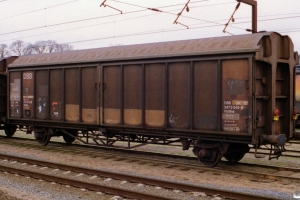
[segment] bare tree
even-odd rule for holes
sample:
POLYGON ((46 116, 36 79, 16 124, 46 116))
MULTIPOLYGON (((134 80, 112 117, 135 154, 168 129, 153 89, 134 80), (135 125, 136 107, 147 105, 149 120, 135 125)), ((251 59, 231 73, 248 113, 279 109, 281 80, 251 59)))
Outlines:
POLYGON ((73 50, 73 46, 68 44, 59 44, 55 41, 53 40, 50 40, 46 41, 37 41, 33 46, 34 51, 39 54, 47 53, 58 52, 68 51, 73 50))
MULTIPOLYGON (((19 56, 33 54, 39 54, 57 52, 69 51, 73 50, 73 46, 69 44, 59 44, 55 41, 54 40, 40 41, 35 42, 34 44, 26 43, 20 40, 17 40, 11 44, 9 48, 11 52, 15 55, 19 56)), ((0 47, 0 57, 1 55, 1 45, 0 47)))
POLYGON ((34 48, 33 49, 34 46, 32 44, 28 43, 23 49, 22 53, 23 52, 22 56, 23 55, 28 55, 33 54, 34 48))
POLYGON ((27 43, 22 42, 24 41, 18 40, 16 41, 15 41, 11 44, 9 48, 10 48, 11 52, 12 52, 16 55, 18 56, 22 56, 23 54, 23 49, 25 48, 26 44, 27 43))
POLYGON ((69 44, 68 44, 64 43, 66 44, 57 44, 55 50, 56 52, 60 52, 69 51, 73 50, 73 46, 69 44))
POLYGON ((52 40, 48 40, 47 43, 47 49, 49 53, 55 52, 56 48, 56 45, 58 45, 56 41, 52 40))
POLYGON ((33 45, 33 49, 34 49, 36 53, 40 54, 47 53, 47 41, 38 41, 33 45))
POLYGON ((6 57, 9 56, 10 53, 9 50, 8 46, 5 44, 0 44, 0 58, 6 57))

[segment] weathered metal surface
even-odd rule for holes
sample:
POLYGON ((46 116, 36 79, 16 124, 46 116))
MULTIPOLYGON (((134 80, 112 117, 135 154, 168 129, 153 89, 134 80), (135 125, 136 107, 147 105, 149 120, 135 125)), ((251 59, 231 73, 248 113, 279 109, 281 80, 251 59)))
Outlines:
POLYGON ((82 121, 86 123, 90 123, 94 124, 97 123, 97 82, 99 82, 95 79, 97 78, 97 72, 96 74, 97 68, 95 67, 90 67, 86 68, 83 68, 82 71, 82 86, 81 84, 82 90, 81 100, 82 104, 82 121))
POLYGON ((80 109, 79 106, 81 95, 79 91, 80 89, 80 84, 79 69, 77 68, 73 68, 71 69, 66 69, 65 72, 65 99, 66 100, 65 105, 65 117, 66 121, 70 121, 75 122, 79 121, 80 117, 79 116, 80 109))
POLYGON ((35 93, 35 89, 34 85, 35 81, 34 71, 25 71, 23 72, 22 73, 22 90, 21 94, 22 98, 22 105, 21 103, 22 109, 22 116, 25 118, 34 118, 35 116, 35 102, 36 98, 35 93))
MULTIPOLYGON (((300 66, 296 66, 295 73, 295 106, 297 110, 298 118, 296 121, 296 125, 299 125, 300 123, 300 115, 299 117, 300 109, 300 66)), ((299 135, 300 137, 300 134, 299 135)))
POLYGON ((121 99, 122 101, 121 94, 121 77, 122 79, 121 72, 121 67, 119 66, 110 66, 108 67, 104 67, 103 72, 103 91, 104 89, 103 96, 103 121, 105 124, 109 124, 116 125, 121 123, 121 99))
POLYGON ((166 73, 166 64, 162 63, 159 63, 155 64, 149 64, 145 65, 145 125, 149 127, 164 127, 165 125, 165 113, 166 111, 164 110, 165 106, 166 96, 165 97, 166 79, 165 81, 166 73))
POLYGON ((0 73, 6 74, 7 66, 17 59, 19 57, 15 56, 11 56, 11 57, 0 58, 0 73))
POLYGON ((262 135, 261 139, 265 142, 263 143, 273 144, 271 145, 279 146, 283 146, 285 143, 287 138, 286 137, 284 134, 279 134, 281 135, 262 135))
POLYGON ((64 86, 64 70, 62 69, 55 69, 50 71, 50 115, 50 119, 53 120, 59 121, 64 119, 64 86))
POLYGON ((124 117, 124 125, 142 126, 142 95, 143 79, 142 75, 143 69, 141 65, 126 65, 124 66, 123 67, 124 71, 123 72, 123 103, 124 107, 123 111, 124 117))
POLYGON ((8 89, 7 82, 7 65, 13 62, 17 57, 18 56, 12 56, 14 57, 4 58, 0 58, 0 122, 3 123, 7 115, 7 87, 8 89))
MULTIPOLYGON (((296 67, 295 80, 295 96, 296 102, 299 102, 300 104, 300 67, 298 66, 296 67)), ((300 109, 296 109, 299 111, 300 111, 300 109)))
POLYGON ((46 70, 38 70, 40 71, 36 71, 36 80, 35 85, 36 91, 36 95, 34 99, 36 101, 35 103, 36 107, 35 105, 36 118, 39 119, 48 119, 49 113, 49 107, 48 88, 49 88, 48 81, 49 83, 48 76, 48 71, 46 70))
POLYGON ((7 76, 5 75, 0 75, 0 120, 1 122, 3 118, 6 117, 7 111, 7 76))
POLYGON ((248 110, 249 100, 248 96, 249 92, 249 68, 247 59, 234 59, 222 61, 222 114, 222 128, 224 131, 237 132, 247 132, 249 116, 248 118, 248 110))
POLYGON ((188 40, 154 43, 122 46, 101 48, 84 50, 79 50, 60 53, 55 53, 34 55, 22 56, 17 59, 10 67, 25 66, 48 65, 67 63, 86 62, 101 62, 111 60, 127 60, 147 58, 172 57, 180 56, 197 55, 219 54, 223 54, 243 52, 257 52, 260 48, 258 43, 262 37, 270 35, 272 33, 259 33, 255 34, 242 35, 208 38, 188 40))
POLYGON ((172 128, 176 128, 185 129, 189 128, 189 115, 190 91, 191 91, 189 79, 190 75, 190 62, 178 62, 169 64, 168 79, 168 92, 167 90, 168 98, 168 104, 167 102, 168 108, 168 127, 172 128))
POLYGON ((249 92, 247 87, 249 82, 248 63, 248 58, 246 59, 231 59, 223 62, 221 67, 216 60, 207 61, 167 62, 163 64, 159 63, 148 64, 144 63, 132 65, 104 66, 103 88, 104 92, 104 117, 100 124, 107 125, 114 125, 144 127, 150 127, 209 131, 224 131, 248 134, 248 116, 249 92), (222 130, 218 119, 223 116, 223 121, 222 130), (222 91, 224 95, 222 102, 219 93, 222 91), (222 82, 217 79, 222 72, 222 82), (237 118, 226 118, 225 115, 230 117, 235 116, 237 118), (218 105, 221 101, 222 105, 218 105))
POLYGON ((218 81, 218 61, 201 61, 194 63, 194 80, 193 84, 194 88, 194 94, 193 105, 194 103, 193 112, 193 128, 200 130, 218 130, 218 90, 219 86, 218 81))
POLYGON ((10 90, 9 97, 9 117, 21 117, 21 79, 20 72, 11 72, 9 75, 10 90))

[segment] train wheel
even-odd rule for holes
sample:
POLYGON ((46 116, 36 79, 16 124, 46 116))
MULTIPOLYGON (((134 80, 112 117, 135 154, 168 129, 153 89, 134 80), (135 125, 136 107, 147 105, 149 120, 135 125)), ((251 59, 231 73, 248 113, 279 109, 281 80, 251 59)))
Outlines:
POLYGON ((16 125, 10 124, 5 124, 4 126, 4 130, 7 137, 12 137, 16 131, 17 127, 16 125))
POLYGON ((47 132, 49 131, 44 131, 46 132, 35 132, 34 134, 35 138, 38 142, 40 144, 44 146, 46 146, 49 142, 51 138, 51 135, 47 132))
POLYGON ((246 152, 240 152, 242 151, 238 152, 227 154, 224 155, 225 159, 230 162, 238 162, 244 157, 245 153, 246 152))
POLYGON ((250 149, 248 145, 246 144, 231 143, 229 147, 226 154, 224 155, 225 159, 229 161, 230 162, 236 162, 240 161, 249 150, 250 149))
POLYGON ((63 138, 66 143, 69 144, 73 143, 76 139, 75 137, 78 135, 78 131, 74 129, 69 129, 65 131, 67 131, 67 132, 74 136, 73 138, 72 136, 65 134, 63 134, 63 138))
POLYGON ((200 162, 206 166, 210 167, 214 167, 215 166, 220 162, 221 158, 219 148, 203 148, 195 147, 193 151, 194 153, 197 157, 200 162))

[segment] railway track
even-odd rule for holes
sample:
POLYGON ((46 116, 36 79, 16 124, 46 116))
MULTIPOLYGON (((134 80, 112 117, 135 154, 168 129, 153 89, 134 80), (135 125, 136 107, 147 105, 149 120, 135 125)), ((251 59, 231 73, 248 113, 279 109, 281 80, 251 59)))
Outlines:
MULTIPOLYGON (((4 154, 0 154, 1 163, 4 161, 8 161, 15 164, 16 162, 30 164, 36 166, 46 167, 55 170, 61 170, 74 172, 80 174, 84 174, 96 177, 102 177, 111 178, 116 180, 120 180, 137 183, 141 183, 153 186, 160 186, 164 188, 184 191, 189 192, 203 192, 210 196, 217 194, 224 197, 234 199, 260 199, 258 200, 275 199, 272 198, 256 195, 249 194, 206 187, 199 186, 190 184, 186 184, 161 180, 150 178, 131 175, 120 173, 97 170, 78 167, 49 162, 42 161, 33 159, 23 158, 4 154)), ((76 180, 64 177, 51 175, 42 173, 37 170, 35 172, 31 171, 14 168, 0 165, 0 171, 2 171, 20 175, 27 176, 38 179, 54 182, 65 185, 71 185, 75 187, 83 188, 94 191, 99 191, 111 194, 120 195, 124 197, 130 198, 143 199, 173 199, 170 198, 152 194, 146 194, 143 192, 139 192, 110 186, 91 183, 76 180)))
MULTIPOLYGON (((299 149, 300 149, 300 141, 291 141, 287 144, 291 144, 289 145, 288 145, 285 152, 281 156, 283 157, 300 158, 300 150, 298 150, 289 149, 289 146, 293 145, 299 145, 299 149)), ((89 144, 88 145, 82 144, 72 144, 72 146, 80 147, 84 146, 86 148, 93 148, 108 149, 111 147, 89 144)), ((264 146, 259 149, 258 148, 257 154, 259 155, 268 156, 269 154, 269 148, 266 146, 264 146)), ((31 140, 35 141, 34 139, 13 137, 15 138, 11 138, 11 139, 22 140, 31 140)), ((181 148, 181 144, 173 144, 170 146, 169 144, 169 147, 174 147, 174 148, 178 147, 181 148)), ((249 154, 255 154, 255 149, 253 148, 252 147, 248 153, 249 154)), ((114 147, 112 148, 119 149, 128 149, 125 147, 114 147)), ((10 139, 5 136, 1 136, 0 134, 0 138, 6 139, 10 139)), ((51 141, 52 145, 54 143, 59 143, 61 142, 51 141)), ((160 145, 165 146, 164 144, 160 143, 155 145, 160 145)), ((194 155, 193 158, 195 158, 194 155)))
MULTIPOLYGON (((246 162, 232 163, 225 161, 221 162, 218 167, 214 168, 208 168, 197 161, 196 157, 182 156, 170 154, 164 154, 151 152, 139 151, 121 148, 114 148, 98 146, 93 147, 84 145, 67 145, 63 143, 57 142, 51 142, 50 148, 44 147, 44 148, 37 144, 36 145, 31 143, 36 141, 25 139, 16 139, 22 142, 29 142, 32 144, 22 144, 26 147, 51 151, 56 151, 68 153, 77 153, 82 155, 86 155, 92 157, 100 157, 103 159, 113 159, 119 161, 129 160, 134 163, 137 160, 141 160, 144 164, 151 163, 155 163, 159 165, 164 166, 167 168, 175 168, 201 170, 205 169, 207 171, 233 173, 241 173, 251 175, 257 177, 258 181, 263 179, 274 180, 286 180, 291 182, 300 183, 300 178, 297 176, 293 177, 293 176, 280 175, 281 172, 290 172, 294 174, 300 173, 300 168, 270 165, 256 164, 248 163, 246 162), (240 170, 238 167, 247 167, 247 169, 240 170), (254 167, 265 170, 253 170, 254 167), (268 169, 268 172, 264 171, 268 169)), ((15 145, 15 143, 10 143, 9 141, 14 139, 8 139, 4 141, 0 139, 0 143, 7 141, 11 144, 15 145)))
MULTIPOLYGON (((300 151, 287 148, 283 155, 280 156, 285 157, 289 157, 296 158, 300 158, 300 151)), ((97 145, 87 144, 89 145, 81 144, 74 144, 73 142, 72 146, 88 148, 110 149, 111 149, 110 147, 97 145)), ((0 135, 0 138, 7 139, 5 140, 13 139, 11 140, 35 141, 34 139, 24 138, 17 137, 9 138, 8 138, 5 136, 0 135)), ((258 150, 257 154, 262 155, 269 155, 269 149, 266 145, 266 147, 262 147, 258 150)), ((289 144, 299 145, 299 150, 300 148, 300 142, 298 141, 290 141, 289 144)), ((181 146, 180 144, 176 145, 177 144, 171 144, 173 145, 168 147, 172 147, 176 148, 177 147, 181 148, 181 146)), ((128 148, 122 147, 112 147, 115 149, 123 149, 128 150, 128 148)), ((254 148, 250 148, 252 149, 247 153, 253 154, 255 153, 254 148)), ((60 143, 62 142, 52 141, 51 140, 51 144, 60 143)), ((160 144, 154 144, 157 145, 161 145, 165 146, 166 145, 160 144)), ((41 147, 42 149, 41 145, 38 145, 40 149, 41 147)), ((62 144, 65 144, 63 141, 62 144)), ((193 158, 195 158, 194 155, 193 158)))

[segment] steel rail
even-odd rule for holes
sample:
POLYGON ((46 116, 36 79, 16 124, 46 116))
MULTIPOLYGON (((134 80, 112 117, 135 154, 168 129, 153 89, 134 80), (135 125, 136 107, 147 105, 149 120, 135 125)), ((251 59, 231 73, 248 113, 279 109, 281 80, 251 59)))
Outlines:
MULTIPOLYGON (((119 150, 121 149, 127 151, 133 151, 133 150, 123 147, 114 147, 102 146, 95 144, 72 144, 72 146, 82 147, 87 148, 91 148, 110 149, 114 149, 119 150)), ((287 157, 300 158, 300 151, 294 150, 286 149, 286 153, 299 153, 299 156, 296 155, 286 154, 285 153, 281 155, 281 157, 287 157)), ((4 138, 9 140, 12 139, 19 140, 32 141, 36 141, 33 139, 16 137, 12 138, 8 138, 5 136, 1 136, 0 134, 0 138, 4 138)), ((265 153, 265 151, 269 151, 271 149, 263 148, 259 148, 257 154, 264 155, 269 155, 269 153, 265 153)), ((57 144, 68 145, 69 147, 69 144, 64 144, 63 142, 51 141, 50 145, 51 144, 57 144)), ((175 144, 172 145, 167 145, 170 147, 182 147, 180 146, 175 144)), ((255 153, 251 150, 247 153, 252 154, 254 154, 255 153)), ((166 146, 166 145, 158 143, 154 145, 157 145, 166 146)), ((295 143, 292 141, 289 143, 296 144, 300 144, 300 141, 299 143, 295 143)), ((192 159, 196 159, 195 157, 191 157, 192 159)), ((253 149, 255 148, 250 148, 253 149)), ((125 140, 124 142, 126 142, 125 140)), ((135 149, 134 151, 136 151, 135 149)))
MULTIPOLYGON (((88 169, 72 166, 55 163, 51 163, 49 162, 31 159, 8 155, 0 153, 0 158, 13 160, 17 160, 23 162, 32 164, 36 164, 42 166, 47 166, 53 168, 57 168, 65 170, 71 170, 69 171, 79 172, 92 175, 96 175, 106 177, 112 177, 115 179, 127 179, 125 174, 125 177, 122 177, 122 174, 119 175, 105 171, 88 169)), ((267 174, 263 172, 258 172, 254 170, 250 171, 249 170, 245 171, 238 171, 235 169, 225 169, 220 167, 212 168, 208 168, 208 167, 196 164, 189 164, 188 166, 184 163, 173 161, 165 161, 163 162, 167 162, 163 164, 174 165, 184 167, 194 168, 198 169, 200 168, 204 168, 209 171, 219 172, 220 171, 231 173, 244 173, 250 175, 257 175, 264 178, 279 179, 284 179, 295 182, 300 182, 300 178, 298 177, 288 177, 280 175, 272 174, 267 174)), ((162 160, 148 158, 144 158, 143 163, 146 159, 146 161, 155 162, 162 162, 162 160)), ((135 182, 142 182, 143 177, 141 180, 137 175, 136 179, 129 179, 135 182)), ((299 169, 295 168, 292 168, 288 170, 295 172, 299 172, 299 169)), ((146 182, 144 183, 151 185, 156 185, 157 183, 146 182)), ((136 157, 130 156, 124 156, 129 158, 130 159, 135 159, 136 161, 136 157)), ((275 169, 277 169, 280 171, 283 167, 279 167, 275 169)), ((175 187, 175 189, 181 189, 176 187, 175 187)), ((124 157, 123 155, 122 158, 124 158, 124 157)), ((112 155, 114 154, 109 154, 112 155)))
MULTIPOLYGON (((104 146, 94 146, 88 145, 74 144, 70 145, 65 143, 52 141, 49 145, 50 147, 51 145, 55 146, 55 150, 59 148, 63 148, 63 151, 70 151, 74 152, 74 149, 66 149, 65 146, 68 146, 68 148, 72 148, 72 147, 88 149, 89 150, 78 150, 78 152, 82 154, 87 153, 91 153, 99 154, 96 149, 105 150, 106 150, 118 152, 145 155, 152 156, 156 156, 168 158, 181 159, 189 161, 197 161, 197 157, 187 156, 183 156, 171 154, 163 153, 158 153, 146 151, 141 151, 123 148, 116 148, 104 146)), ((226 161, 222 161, 221 159, 220 163, 231 166, 236 164, 245 166, 254 167, 260 167, 267 168, 280 171, 287 171, 300 172, 300 168, 295 168, 278 166, 270 165, 255 164, 244 162, 233 163, 226 161)), ((101 156, 114 156, 119 155, 115 153, 101 152, 101 156)), ((24 138, 7 138, 8 140, 12 139, 28 141, 33 141, 35 140, 24 138)), ((199 167, 201 168, 206 167, 199 163, 195 165, 191 164, 188 164, 194 167, 199 167)), ((144 160, 155 161, 159 162, 159 159, 143 158, 144 160)), ((136 159, 136 157, 134 156, 127 155, 124 157, 131 159, 136 159)), ((23 143, 26 145, 34 145, 39 148, 44 148, 37 144, 27 144, 23 143)), ((180 165, 180 163, 178 162, 171 162, 170 160, 170 164, 175 164, 180 165)), ((0 143, 4 142, 0 140, 0 143)), ((49 151, 54 150, 54 149, 49 149, 51 150, 49 151)), ((76 148, 75 151, 77 151, 76 148)))
MULTIPOLYGON (((144 183, 144 184, 156 186, 163 186, 164 188, 177 189, 185 191, 203 192, 209 195, 213 195, 218 194, 225 197, 233 199, 239 199, 250 200, 254 199, 261 200, 267 200, 274 199, 274 197, 269 197, 260 195, 256 195, 245 193, 238 192, 234 191, 230 191, 203 186, 166 181, 167 180, 160 180, 151 178, 132 175, 127 175, 127 174, 90 169, 67 165, 31 159, 8 155, 0 154, 0 158, 4 159, 11 160, 44 166, 66 170, 67 170, 79 173, 84 173, 90 175, 95 175, 103 177, 108 177, 113 178, 117 180, 128 180, 132 182, 144 183)), ((147 196, 140 196, 138 197, 126 190, 116 193, 117 188, 107 188, 103 186, 99 186, 94 184, 89 185, 90 183, 75 181, 72 185, 76 187, 81 187, 86 188, 92 190, 100 190, 107 192, 111 192, 115 194, 122 195, 129 197, 141 199, 152 199, 147 196)), ((69 179, 67 181, 62 178, 54 176, 44 175, 40 175, 34 172, 22 170, 22 173, 27 173, 26 176, 30 176, 44 179, 50 181, 58 182, 64 184, 70 184, 68 181, 74 179, 69 179)), ((21 173, 16 169, 12 169, 5 167, 5 171, 1 165, 0 170, 5 172, 7 170, 12 173, 21 173)), ((167 198, 155 198, 153 199, 169 199, 167 198)), ((136 195, 145 195, 140 193, 136 195)))
MULTIPOLYGON (((95 149, 108 150, 114 151, 116 152, 140 154, 141 155, 156 156, 168 158, 181 159, 194 161, 198 161, 195 157, 175 155, 171 154, 142 151, 133 150, 121 148, 116 148, 101 146, 102 147, 97 146, 81 145, 72 144, 71 146, 67 145, 69 147, 75 146, 77 147, 84 148, 88 149, 88 151, 78 150, 78 152, 82 154, 87 153, 91 154, 90 153, 92 152, 98 154, 100 153, 96 151, 94 151, 95 149), (92 151, 89 150, 92 149, 92 151)), ((300 172, 300 168, 283 167, 281 166, 267 165, 255 164, 244 162, 233 163, 226 161, 221 161, 220 163, 231 166, 236 164, 251 167, 257 167, 268 168, 273 170, 282 171, 287 171, 300 172)), ((164 164, 173 164, 179 165, 185 167, 187 167, 185 163, 173 161, 167 161, 167 163, 164 159, 164 164)), ((206 167, 200 164, 202 163, 193 164, 189 163, 188 167, 199 168, 203 168, 206 167)), ((101 156, 118 156, 118 154, 109 152, 101 152, 101 156)), ((63 146, 58 148, 63 148, 66 144, 58 142, 51 142, 50 146, 51 145, 54 145, 56 150, 57 150, 57 146, 55 145, 59 145, 63 146)), ((148 158, 143 158, 144 161, 160 162, 162 161, 158 159, 148 158)), ((131 159, 136 159, 136 156, 125 155, 122 155, 122 158, 131 159)), ((249 173, 256 175, 261 175, 266 176, 266 174, 250 171, 249 173)), ((68 150, 64 148, 63 151, 69 151, 74 152, 74 149, 68 149, 68 150)), ((208 168, 206 169, 212 170, 216 169, 219 170, 221 169, 217 167, 215 168, 208 168)), ((231 170, 222 168, 223 171, 233 171, 231 170)), ((23 139, 27 141, 33 141, 30 139, 23 139)), ((40 147, 40 144, 35 146, 40 147)), ((234 170, 234 172, 239 172, 235 170, 234 170)), ((286 178, 281 176, 280 178, 286 178)), ((28 145, 33 145, 31 144, 25 144, 28 145)), ((275 175, 269 175, 272 176, 277 176, 275 175)), ((19 140, 20 138, 16 139, 19 140)))
POLYGON ((105 193, 118 195, 131 198, 157 200, 155 199, 162 200, 170 200, 170 198, 159 196, 157 195, 147 194, 135 191, 127 190, 115 187, 96 184, 80 181, 72 179, 65 178, 49 175, 47 175, 35 172, 19 169, 12 168, 3 166, 0 165, 0 171, 21 175, 34 178, 36 179, 40 179, 45 180, 50 182, 54 182, 65 185, 69 185, 75 187, 82 188, 94 191, 101 191, 105 193))
MULTIPOLYGON (((72 144, 72 146, 82 147, 87 148, 98 148, 111 149, 115 149, 130 150, 130 149, 123 147, 113 147, 103 146, 95 144, 72 144)), ((282 154, 281 157, 290 157, 299 158, 300 156, 300 151, 287 149, 286 150, 285 152, 290 153, 299 153, 299 156, 295 155, 286 154, 282 154)), ((0 134, 0 138, 11 139, 21 140, 32 141, 36 141, 33 139, 16 137, 10 138, 5 137, 7 136, 1 136, 0 134)), ((265 148, 259 148, 257 154, 265 155, 269 155, 269 153, 265 153, 265 151, 269 151, 271 149, 265 148), (264 152, 259 152, 262 151, 264 152)), ((50 145, 51 144, 64 144, 63 142, 51 141, 50 145)), ((178 145, 175 144, 171 145, 167 145, 170 147, 181 147, 181 145, 178 145)), ((154 143, 155 145, 166 146, 165 144, 158 143, 154 143)), ((298 143, 293 142, 295 141, 291 141, 288 143, 295 144, 300 144, 300 142, 298 143)), ((252 151, 247 152, 250 154, 251 154, 255 153, 252 151)), ((69 147, 69 143, 64 145, 68 145, 69 147)), ((128 141, 123 141, 126 142, 128 141)), ((255 148, 250 148, 253 149, 255 148)), ((195 158, 194 156, 193 158, 195 158)))

